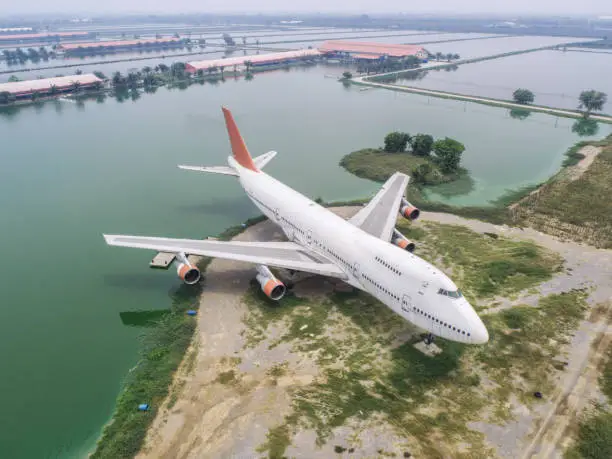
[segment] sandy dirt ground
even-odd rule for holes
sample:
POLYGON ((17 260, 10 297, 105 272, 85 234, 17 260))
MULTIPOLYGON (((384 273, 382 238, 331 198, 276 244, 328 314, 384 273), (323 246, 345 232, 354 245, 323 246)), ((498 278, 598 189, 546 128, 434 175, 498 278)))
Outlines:
MULTIPOLYGON (((206 282, 200 305, 198 329, 193 345, 178 373, 171 395, 151 427, 140 458, 241 458, 262 457, 256 449, 266 441, 268 430, 276 427, 290 411, 290 388, 311 383, 318 375, 317 365, 305 356, 292 352, 285 343, 268 350, 268 339, 252 348, 244 348, 244 317, 248 309, 242 301, 255 272, 252 265, 216 259, 210 265, 206 274, 206 282), (282 361, 289 362, 290 372, 285 376, 274 380, 269 374, 270 368, 282 361), (240 376, 229 383, 219 383, 219 375, 234 370, 240 376)), ((531 413, 515 413, 517 421, 503 427, 481 424, 472 426, 482 431, 501 458, 559 457, 567 431, 575 415, 598 394, 596 379, 603 352, 612 335, 608 313, 593 314, 581 325, 566 353, 567 370, 560 373, 556 394, 546 394, 547 401, 531 413)), ((592 287, 589 303, 596 304, 610 302, 612 298, 612 252, 573 243, 563 242, 533 230, 508 228, 446 214, 423 212, 421 220, 464 225, 478 232, 491 232, 514 238, 533 241, 561 254, 566 259, 565 270, 541 286, 537 294, 532 292, 512 301, 501 302, 498 308, 509 307, 519 302, 533 305, 540 295, 566 291, 572 288, 592 287)), ((334 440, 321 448, 314 448, 315 432, 305 431, 297 434, 286 454, 290 457, 339 457, 333 451, 334 440)), ((376 431, 370 427, 358 435, 370 446, 351 457, 375 457, 377 449, 399 441, 382 428, 376 431)), ((280 230, 268 221, 249 228, 237 240, 272 240, 281 238, 280 230)), ((333 290, 333 284, 320 278, 315 278, 303 287, 315 294, 333 290)), ((348 426, 333 432, 337 436, 352 435, 360 426, 348 426)), ((336 211, 346 217, 359 208, 341 208, 336 211)))

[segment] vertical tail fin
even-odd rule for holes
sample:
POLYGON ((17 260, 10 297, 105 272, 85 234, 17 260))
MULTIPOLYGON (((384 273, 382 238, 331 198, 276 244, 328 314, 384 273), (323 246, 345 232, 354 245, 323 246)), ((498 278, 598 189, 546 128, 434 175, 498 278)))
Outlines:
POLYGON ((222 107, 223 112, 229 137, 234 158, 242 167, 258 172, 258 169, 255 165, 243 139, 241 135, 230 111, 226 108, 222 107))

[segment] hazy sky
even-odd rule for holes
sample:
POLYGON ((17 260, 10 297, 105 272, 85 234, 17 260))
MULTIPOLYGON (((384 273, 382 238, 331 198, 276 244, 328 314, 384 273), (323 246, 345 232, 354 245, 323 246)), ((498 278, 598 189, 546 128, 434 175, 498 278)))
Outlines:
POLYGON ((126 12, 166 12, 170 13, 195 12, 317 12, 396 12, 462 14, 485 13, 529 13, 536 14, 547 13, 551 15, 568 14, 580 15, 591 14, 612 14, 612 0, 505 0, 429 0, 420 2, 401 0, 230 0, 223 1, 199 0, 105 0, 99 1, 67 0, 30 0, 12 1, 4 0, 0 16, 13 13, 33 13, 50 12, 63 13, 82 12, 103 13, 126 12))

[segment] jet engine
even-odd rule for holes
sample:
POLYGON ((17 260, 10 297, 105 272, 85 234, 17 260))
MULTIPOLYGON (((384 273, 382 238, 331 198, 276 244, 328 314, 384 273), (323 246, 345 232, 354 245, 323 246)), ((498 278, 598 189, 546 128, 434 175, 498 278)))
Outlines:
POLYGON ((420 210, 409 202, 406 199, 402 198, 400 209, 400 214, 407 219, 412 220, 416 220, 420 214, 420 210))
POLYGON ((177 273, 180 279, 185 283, 189 285, 193 285, 199 282, 201 275, 200 271, 197 267, 190 263, 184 253, 179 253, 176 255, 177 265, 177 273))
POLYGON ((256 267, 257 273, 256 278, 261 286, 263 292, 272 300, 277 301, 284 297, 286 292, 286 288, 284 284, 275 277, 267 266, 263 265, 259 265, 256 267))
POLYGON ((393 244, 407 251, 412 253, 415 248, 415 243, 408 239, 396 229, 394 229, 391 241, 393 244))

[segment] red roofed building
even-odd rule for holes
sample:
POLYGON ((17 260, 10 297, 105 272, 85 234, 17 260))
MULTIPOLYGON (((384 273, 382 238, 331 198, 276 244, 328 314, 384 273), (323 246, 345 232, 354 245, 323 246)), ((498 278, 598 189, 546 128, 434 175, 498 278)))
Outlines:
POLYGON ((319 51, 327 54, 348 56, 360 59, 376 59, 386 57, 399 59, 411 56, 415 56, 420 59, 427 59, 428 53, 423 47, 416 45, 411 45, 391 44, 368 42, 363 42, 340 40, 330 40, 325 42, 319 47, 319 51))

